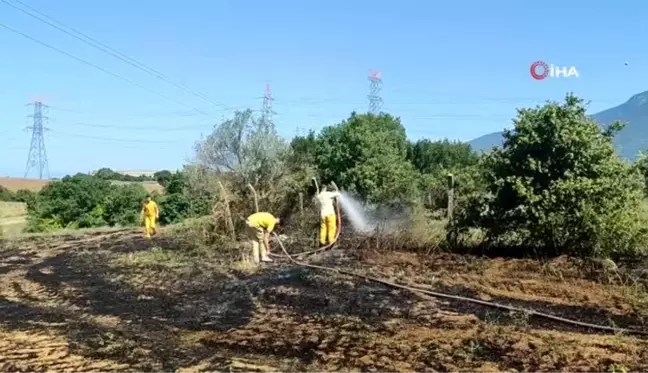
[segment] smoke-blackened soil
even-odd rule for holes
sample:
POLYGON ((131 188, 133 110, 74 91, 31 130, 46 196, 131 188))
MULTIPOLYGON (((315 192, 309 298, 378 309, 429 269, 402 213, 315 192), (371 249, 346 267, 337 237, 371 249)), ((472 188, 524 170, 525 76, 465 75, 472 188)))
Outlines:
MULTIPOLYGON (((12 371, 322 371, 648 371, 648 343, 638 336, 607 334, 478 305, 423 296, 350 277, 297 267, 283 260, 257 270, 233 266, 219 255, 218 249, 192 250, 162 237, 149 243, 141 238, 138 231, 109 232, 37 237, 4 243, 0 257, 0 371, 12 371)), ((580 263, 563 258, 547 262, 493 259, 451 255, 426 255, 345 246, 309 261, 342 267, 404 283, 423 284, 435 290, 534 309, 579 320, 645 330, 646 295, 640 281, 628 276, 583 267, 580 263)))

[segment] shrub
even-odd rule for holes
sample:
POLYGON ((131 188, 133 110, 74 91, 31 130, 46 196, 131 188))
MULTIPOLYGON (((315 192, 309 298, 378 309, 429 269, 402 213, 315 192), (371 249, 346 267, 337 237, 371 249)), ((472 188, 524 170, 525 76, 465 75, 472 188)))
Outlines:
POLYGON ((588 116, 582 100, 568 94, 563 104, 549 103, 541 107, 519 110, 514 129, 506 132, 503 148, 497 148, 485 158, 482 164, 487 193, 471 197, 465 209, 460 208, 455 227, 462 229, 477 227, 485 231, 490 242, 496 242, 523 245, 541 254, 555 255, 564 253, 585 256, 607 256, 641 251, 646 234, 646 222, 639 209, 643 192, 643 182, 641 176, 615 154, 612 142, 613 135, 623 127, 618 123, 604 130, 588 116))

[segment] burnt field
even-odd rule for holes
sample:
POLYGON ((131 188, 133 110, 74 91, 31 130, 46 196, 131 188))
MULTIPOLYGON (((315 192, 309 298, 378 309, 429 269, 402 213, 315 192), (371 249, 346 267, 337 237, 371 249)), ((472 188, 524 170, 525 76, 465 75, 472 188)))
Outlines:
MULTIPOLYGON (((219 249, 196 249, 163 235, 148 243, 137 230, 110 231, 25 237, 1 243, 0 262, 0 371, 331 371, 648 371, 648 344, 645 337, 620 333, 606 333, 535 317, 523 312, 508 312, 476 304, 421 295, 348 276, 299 267, 283 259, 257 270, 235 263, 219 249)), ((644 330, 648 304, 640 273, 612 272, 566 258, 545 261, 494 259, 446 254, 421 254, 376 248, 372 243, 348 239, 335 250, 306 259, 311 263, 343 268, 405 284, 417 284, 436 291, 486 300, 602 325, 644 330)))

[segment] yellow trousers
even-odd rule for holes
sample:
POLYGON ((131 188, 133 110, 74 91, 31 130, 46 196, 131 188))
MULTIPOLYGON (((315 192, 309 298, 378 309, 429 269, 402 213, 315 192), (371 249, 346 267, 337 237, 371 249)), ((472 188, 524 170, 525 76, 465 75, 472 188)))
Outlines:
POLYGON ((321 218, 320 227, 320 245, 326 245, 332 243, 335 239, 337 228, 337 223, 336 216, 334 213, 333 215, 329 215, 321 218))
POLYGON ((246 232, 250 241, 252 245, 252 259, 254 263, 260 263, 261 260, 268 257, 264 241, 264 232, 262 228, 257 228, 252 226, 248 224, 246 228, 246 232))
POLYGON ((151 238, 151 235, 155 235, 157 233, 156 228, 156 217, 154 216, 145 216, 144 219, 145 230, 145 234, 146 238, 151 238))

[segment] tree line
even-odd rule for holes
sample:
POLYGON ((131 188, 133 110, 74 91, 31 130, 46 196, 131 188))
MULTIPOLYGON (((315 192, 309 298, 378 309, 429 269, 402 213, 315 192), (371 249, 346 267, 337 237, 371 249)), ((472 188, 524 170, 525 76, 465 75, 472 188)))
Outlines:
MULTIPOLYGON (((164 187, 164 193, 152 195, 160 207, 162 224, 176 223, 188 218, 208 215, 221 216, 226 204, 233 226, 256 208, 249 187, 255 189, 261 208, 283 217, 294 216, 299 207, 296 202, 301 196, 314 194, 313 176, 324 183, 332 182, 370 204, 438 211, 445 209, 448 203, 447 174, 455 175, 454 213, 447 223, 448 244, 459 246, 470 237, 480 236, 480 245, 512 247, 521 252, 543 255, 613 256, 643 254, 648 246, 648 224, 645 200, 648 175, 648 156, 641 156, 633 163, 621 159, 614 150, 612 139, 624 126, 619 122, 603 128, 589 117, 583 100, 568 93, 563 102, 550 102, 542 106, 519 109, 512 129, 504 132, 504 144, 485 154, 476 154, 468 144, 447 140, 409 140, 400 118, 387 114, 352 114, 343 121, 288 141, 279 136, 272 122, 254 115, 251 110, 237 112, 214 128, 208 136, 196 142, 194 159, 179 172, 162 171, 153 177, 164 187)), ((129 225, 138 225, 140 203, 147 193, 140 184, 114 185, 107 180, 108 171, 93 176, 78 174, 50 183, 38 193, 19 191, 7 198, 7 191, 0 190, 0 197, 26 202, 29 208, 29 231, 40 231, 64 228, 129 225)), ((212 229, 224 235, 228 225, 213 222, 212 229)))
POLYGON ((156 176, 143 175, 135 176, 124 174, 116 172, 109 168, 101 168, 93 173, 92 175, 98 178, 106 180, 120 181, 129 182, 135 182, 156 181, 156 176))

